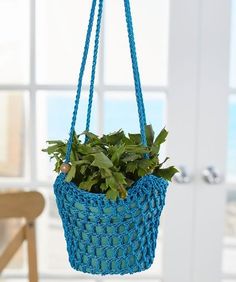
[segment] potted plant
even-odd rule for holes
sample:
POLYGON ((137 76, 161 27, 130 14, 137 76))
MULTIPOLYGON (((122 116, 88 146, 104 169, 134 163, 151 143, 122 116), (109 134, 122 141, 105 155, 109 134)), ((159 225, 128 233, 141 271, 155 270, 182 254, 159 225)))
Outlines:
POLYGON ((60 140, 48 141, 49 147, 43 151, 49 154, 51 158, 55 160, 55 169, 57 173, 63 172, 58 176, 60 184, 64 181, 69 185, 55 186, 55 192, 67 239, 71 265, 76 269, 86 272, 107 274, 116 273, 132 273, 149 267, 153 260, 160 214, 164 205, 164 201, 167 184, 178 170, 172 166, 166 168, 162 167, 169 158, 160 161, 159 157, 160 147, 165 141, 168 133, 165 128, 155 138, 152 125, 146 126, 147 147, 142 144, 140 134, 130 134, 126 136, 122 130, 100 137, 90 132, 86 131, 79 135, 74 133, 69 165, 65 163, 67 143, 60 140), (81 137, 86 136, 87 143, 82 143, 81 137), (71 189, 69 195, 67 189, 71 189))

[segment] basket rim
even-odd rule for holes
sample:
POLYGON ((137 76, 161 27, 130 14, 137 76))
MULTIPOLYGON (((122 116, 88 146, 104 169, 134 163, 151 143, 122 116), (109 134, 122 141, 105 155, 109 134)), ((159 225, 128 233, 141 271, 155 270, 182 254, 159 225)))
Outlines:
MULTIPOLYGON (((131 196, 135 195, 139 191, 140 185, 141 184, 146 180, 157 180, 166 188, 168 187, 169 183, 167 180, 161 177, 156 176, 152 174, 149 174, 139 178, 138 180, 134 182, 127 192, 127 197, 124 199, 119 198, 115 201, 112 201, 106 198, 106 194, 100 193, 92 193, 88 191, 82 189, 77 186, 73 181, 67 182, 65 181, 66 173, 61 172, 57 177, 55 182, 54 187, 58 180, 62 180, 65 184, 69 185, 71 189, 72 189, 76 196, 81 197, 81 196, 92 199, 103 200, 107 200, 113 203, 122 202, 126 202, 131 196)), ((143 185, 143 189, 147 191, 148 190, 150 190, 143 185)))

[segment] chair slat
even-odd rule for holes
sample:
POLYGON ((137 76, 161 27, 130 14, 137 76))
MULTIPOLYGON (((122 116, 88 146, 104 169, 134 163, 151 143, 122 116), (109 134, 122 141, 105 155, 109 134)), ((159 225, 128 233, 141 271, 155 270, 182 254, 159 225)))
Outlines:
POLYGON ((45 202, 43 196, 38 192, 33 191, 31 192, 20 192, 4 193, 0 194, 0 217, 1 219, 6 218, 19 218, 23 217, 30 221, 34 219, 39 215, 40 215, 44 208, 45 202))

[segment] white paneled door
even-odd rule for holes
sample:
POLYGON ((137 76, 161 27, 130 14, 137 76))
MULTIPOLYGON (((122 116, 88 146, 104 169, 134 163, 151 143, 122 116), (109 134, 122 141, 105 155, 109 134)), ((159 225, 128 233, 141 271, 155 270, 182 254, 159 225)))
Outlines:
POLYGON ((163 281, 168 282, 176 281, 180 282, 217 282, 222 281, 222 246, 224 230, 225 200, 226 202, 225 191, 229 185, 226 181, 228 113, 228 105, 229 85, 228 80, 229 64, 230 4, 227 0, 192 0, 171 1, 170 16, 170 35, 169 74, 168 126, 171 134, 168 146, 169 153, 178 165, 183 167, 188 177, 180 179, 178 183, 173 184, 169 192, 166 211, 166 217, 164 233, 164 263, 163 281))

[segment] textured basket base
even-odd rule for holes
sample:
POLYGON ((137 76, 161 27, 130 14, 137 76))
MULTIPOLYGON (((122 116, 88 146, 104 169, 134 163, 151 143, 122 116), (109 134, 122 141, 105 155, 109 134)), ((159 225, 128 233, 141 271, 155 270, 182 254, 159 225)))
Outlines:
POLYGON ((130 274, 148 269, 152 265, 155 254, 156 242, 160 217, 165 201, 166 190, 168 183, 164 179, 156 177, 152 175, 145 176, 140 179, 129 189, 127 198, 124 200, 119 199, 115 202, 106 199, 105 195, 101 194, 93 194, 77 188, 74 183, 69 183, 65 182, 65 175, 60 173, 54 185, 54 190, 56 197, 59 212, 62 219, 70 264, 75 269, 86 273, 106 275, 117 274, 130 274))
POLYGON ((78 267, 74 265, 70 262, 71 267, 76 270, 85 273, 96 275, 121 275, 132 274, 144 271, 150 268, 153 263, 153 259, 151 263, 140 266, 141 267, 136 266, 129 270, 126 270, 125 262, 118 270, 115 262, 111 263, 111 265, 108 265, 106 262, 102 263, 101 264, 101 269, 97 271, 95 270, 96 268, 96 263, 91 263, 91 266, 89 267, 85 267, 82 265, 78 266, 78 267), (107 270, 108 268, 109 270, 109 271, 107 270))

